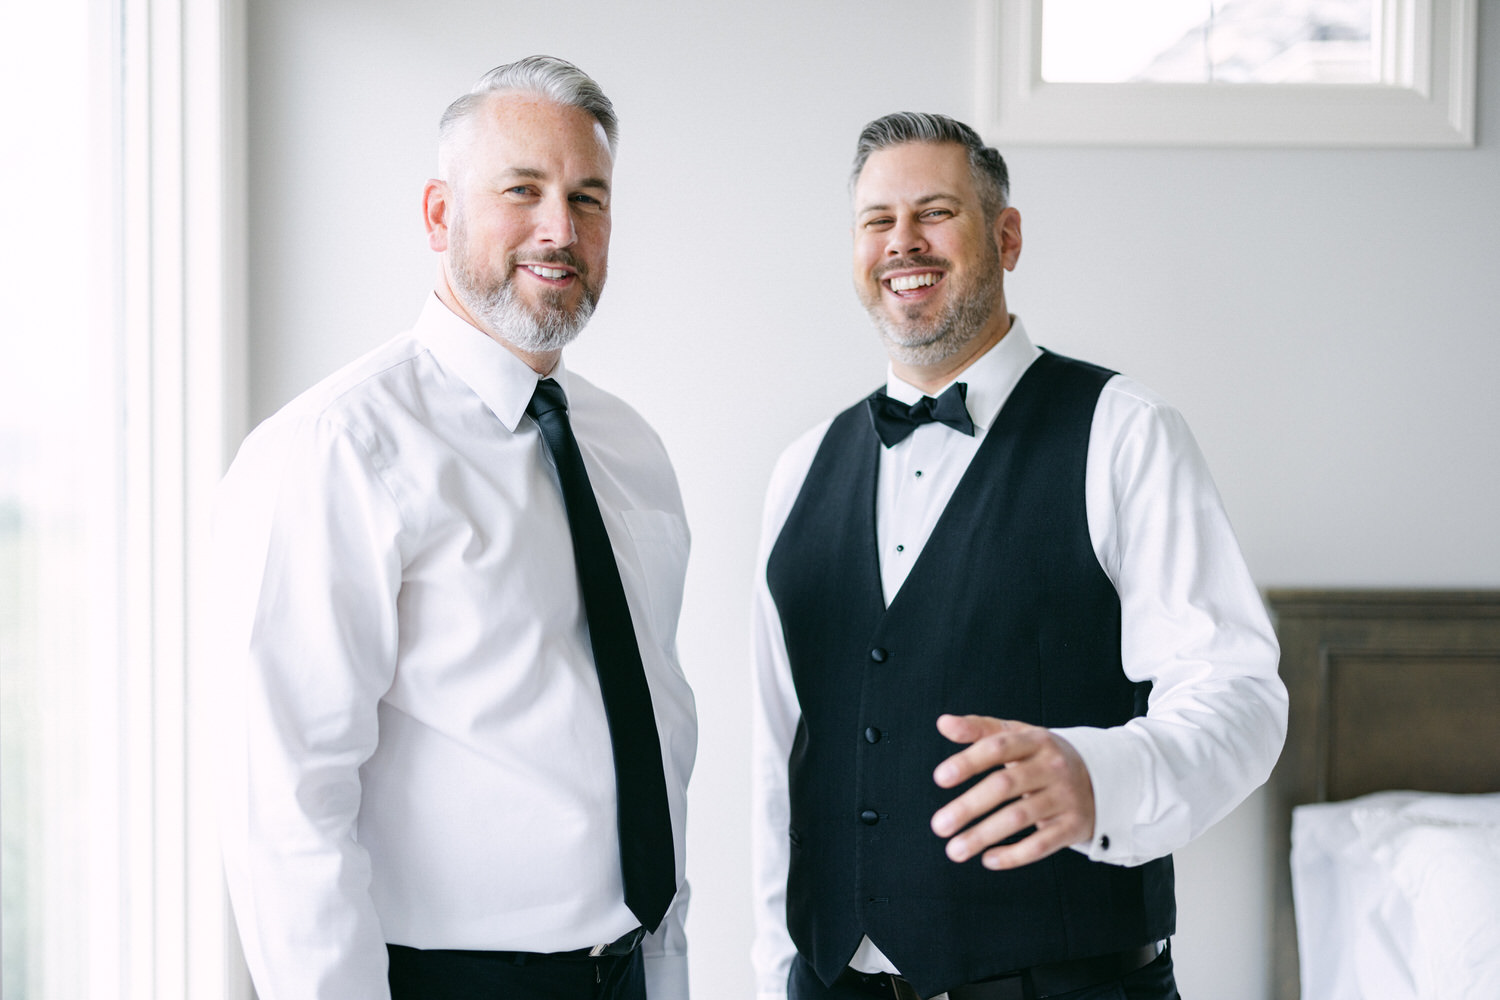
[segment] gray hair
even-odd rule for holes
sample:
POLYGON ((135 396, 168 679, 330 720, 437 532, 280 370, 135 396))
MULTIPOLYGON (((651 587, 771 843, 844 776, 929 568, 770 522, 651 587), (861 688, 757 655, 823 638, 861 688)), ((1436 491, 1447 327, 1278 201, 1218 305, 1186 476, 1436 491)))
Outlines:
POLYGON ((1007 205, 1009 193, 1008 169, 1000 153, 986 144, 970 126, 944 115, 932 113, 898 112, 881 117, 867 124, 859 136, 850 182, 851 189, 857 181, 870 155, 876 151, 912 142, 939 144, 950 143, 962 146, 967 153, 971 174, 987 220, 992 222, 1007 205))
POLYGON ((443 113, 439 126, 439 153, 446 164, 447 152, 464 132, 490 96, 500 93, 516 92, 535 94, 562 105, 581 109, 589 113, 603 128, 611 154, 616 152, 618 137, 618 120, 611 102, 594 80, 572 63, 548 55, 533 55, 492 69, 481 78, 470 91, 453 101, 443 113))

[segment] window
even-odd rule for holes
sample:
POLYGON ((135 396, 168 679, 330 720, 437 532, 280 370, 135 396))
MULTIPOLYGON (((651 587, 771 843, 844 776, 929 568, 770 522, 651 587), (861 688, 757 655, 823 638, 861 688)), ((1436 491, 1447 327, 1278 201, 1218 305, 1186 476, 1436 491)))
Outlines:
POLYGON ((0 375, 0 632, 0 893, 3 897, 3 997, 19 1000, 90 996, 89 971, 114 980, 120 968, 120 888, 110 861, 121 836, 117 810, 108 802, 119 783, 111 753, 118 731, 116 705, 119 681, 112 650, 119 620, 118 591, 107 583, 118 575, 118 510, 116 348, 106 317, 110 303, 107 255, 96 252, 111 242, 108 227, 95 226, 92 210, 107 194, 108 139, 100 125, 101 80, 90 71, 93 53, 88 0, 58 0, 8 12, 0 77, 6 135, 28 138, 0 161, 0 187, 14 194, 0 205, 6 239, 0 246, 0 311, 9 327, 0 375), (75 961, 79 948, 97 955, 90 965, 75 961))
POLYGON ((1104 0, 989 0, 981 6, 981 113, 995 142, 1146 145, 1473 146, 1474 94, 1477 0, 1159 0, 1151 4, 1122 4, 1104 0))
POLYGON ((1283 84, 1288 83, 1347 84, 1397 83, 1395 61, 1382 65, 1380 42, 1386 33, 1382 5, 1373 0, 1158 0, 1152 4, 1125 5, 1105 0, 1042 0, 1041 79, 1048 82, 1126 83, 1130 82, 1283 84))
POLYGON ((13 149, 0 163, 3 182, 0 307, 7 324, 5 362, 0 368, 0 893, 3 898, 3 994, 6 1000, 180 1000, 243 995, 233 964, 207 788, 204 724, 194 707, 204 699, 206 668, 193 654, 199 614, 193 599, 210 492, 220 473, 234 421, 238 294, 233 161, 238 0, 51 0, 6 7, 0 38, 0 112, 13 149))

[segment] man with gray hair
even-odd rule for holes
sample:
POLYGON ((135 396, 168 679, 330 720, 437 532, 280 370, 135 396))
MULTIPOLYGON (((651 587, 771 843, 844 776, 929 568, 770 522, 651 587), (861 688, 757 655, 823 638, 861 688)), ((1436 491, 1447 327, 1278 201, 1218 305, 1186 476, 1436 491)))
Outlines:
POLYGON ((760 997, 991 1000, 1049 997, 1169 1000, 1177 996, 1168 939, 1176 930, 1171 854, 1225 815, 1267 777, 1285 737, 1286 694, 1277 676, 1278 646, 1201 454, 1179 413, 1132 379, 1036 348, 1005 302, 1004 275, 1018 264, 1023 239, 1003 159, 966 125, 941 115, 900 113, 871 122, 860 137, 853 173, 854 285, 889 354, 887 382, 866 399, 800 437, 780 458, 768 489, 753 614, 755 959, 760 997))
POLYGON ((612 105, 592 79, 566 61, 539 56, 498 67, 441 117, 439 178, 427 182, 422 199, 430 248, 440 256, 435 288, 412 328, 304 393, 249 435, 221 486, 215 536, 224 684, 221 829, 228 881, 248 964, 261 999, 686 998, 684 843, 685 793, 696 750, 695 707, 674 651, 689 539, 677 482, 659 438, 630 407, 565 368, 561 353, 590 317, 606 279, 617 124, 612 105))

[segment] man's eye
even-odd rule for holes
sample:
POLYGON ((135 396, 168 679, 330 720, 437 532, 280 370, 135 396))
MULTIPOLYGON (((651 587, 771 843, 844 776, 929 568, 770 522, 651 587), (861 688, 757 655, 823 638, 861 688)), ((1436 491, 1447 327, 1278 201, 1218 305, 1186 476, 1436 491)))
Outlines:
POLYGON ((870 229, 879 229, 888 228, 894 221, 888 217, 878 217, 867 220, 865 224, 865 228, 870 229))
POLYGON ((951 211, 946 209, 932 209, 922 214, 924 219, 941 219, 951 216, 951 211))
POLYGON ((574 202, 589 207, 601 207, 602 203, 598 198, 585 194, 576 194, 571 197, 574 202))
POLYGON ((507 189, 506 193, 513 196, 524 197, 530 196, 534 193, 529 186, 521 185, 523 186, 517 186, 507 189))

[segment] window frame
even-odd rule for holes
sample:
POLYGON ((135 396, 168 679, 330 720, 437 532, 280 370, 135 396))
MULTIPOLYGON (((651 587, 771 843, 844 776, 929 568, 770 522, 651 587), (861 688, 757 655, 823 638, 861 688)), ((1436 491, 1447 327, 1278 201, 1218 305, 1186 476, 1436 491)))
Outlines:
POLYGON ((211 499, 245 424, 245 0, 76 0, 13 32, 38 58, 73 78, 61 89, 42 73, 13 96, 80 133, 76 144, 23 124, 12 131, 31 140, 16 156, 27 176, 12 197, 68 203, 65 211, 27 215, 13 242, 49 276, 21 292, 36 304, 19 318, 17 339, 42 338, 68 353, 37 358, 14 351, 21 379, 40 363, 62 376, 37 380, 52 398, 24 412, 38 426, 18 439, 20 453, 51 452, 42 463, 20 454, 17 467, 37 480, 15 493, 22 511, 16 551, 36 565, 23 568, 29 606, 17 609, 18 670, 3 650, 6 706, 34 752, 19 757, 15 840, 27 879, 5 939, 17 992, 106 1000, 248 1000, 252 995, 227 907, 214 813, 212 702, 218 669, 202 652, 209 618, 203 605, 211 499), (39 225, 54 226, 43 238, 25 239, 39 225))
POLYGON ((115 93, 110 113, 117 159, 110 214, 115 221, 116 321, 121 332, 120 569, 116 582, 120 612, 116 773, 121 841, 117 852, 121 967, 111 995, 133 1000, 246 999, 253 997, 228 905, 217 836, 213 763, 218 758, 209 711, 215 698, 215 665, 203 654, 211 617, 200 596, 206 593, 212 495, 246 427, 247 370, 246 321, 246 0, 115 0, 107 5, 115 93))
POLYGON ((978 7, 978 116, 990 141, 1006 145, 1052 145, 1355 148, 1472 148, 1475 143, 1475 107, 1478 0, 1397 0, 1412 41, 1409 65, 1397 55, 1400 84, 1055 83, 1041 80, 1041 0, 980 0, 978 7))

